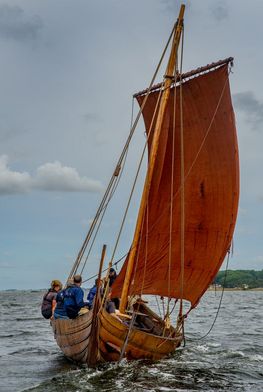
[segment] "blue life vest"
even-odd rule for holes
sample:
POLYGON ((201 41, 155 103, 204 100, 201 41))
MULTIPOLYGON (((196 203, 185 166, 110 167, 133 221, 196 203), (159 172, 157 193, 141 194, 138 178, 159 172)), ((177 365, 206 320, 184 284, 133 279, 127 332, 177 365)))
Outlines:
POLYGON ((63 308, 66 313, 68 317, 72 319, 76 318, 81 307, 78 303, 77 305, 76 296, 76 286, 72 286, 62 290, 58 292, 56 300, 57 302, 57 308, 55 309, 59 310, 60 309, 63 313, 63 308))

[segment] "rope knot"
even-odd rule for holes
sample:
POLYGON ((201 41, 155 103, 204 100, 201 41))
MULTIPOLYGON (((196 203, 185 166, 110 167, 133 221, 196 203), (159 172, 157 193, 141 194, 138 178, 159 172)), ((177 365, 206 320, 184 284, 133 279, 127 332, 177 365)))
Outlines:
POLYGON ((118 177, 119 174, 121 169, 121 165, 117 165, 114 172, 114 176, 117 177, 118 177))

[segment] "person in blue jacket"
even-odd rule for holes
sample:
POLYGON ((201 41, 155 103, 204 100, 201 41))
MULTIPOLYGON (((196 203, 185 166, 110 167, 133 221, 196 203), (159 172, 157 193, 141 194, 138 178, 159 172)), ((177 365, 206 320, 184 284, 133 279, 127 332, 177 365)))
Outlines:
POLYGON ((79 310, 83 307, 88 306, 88 303, 83 300, 84 296, 84 292, 81 288, 82 278, 80 275, 75 275, 73 278, 73 284, 69 284, 66 289, 63 290, 58 293, 56 298, 57 304, 54 314, 55 319, 59 318, 66 319, 70 318, 73 319, 77 317, 79 310))
POLYGON ((94 286, 91 288, 87 296, 88 308, 91 309, 93 304, 93 301, 96 295, 97 289, 98 278, 97 280, 96 278, 94 286))

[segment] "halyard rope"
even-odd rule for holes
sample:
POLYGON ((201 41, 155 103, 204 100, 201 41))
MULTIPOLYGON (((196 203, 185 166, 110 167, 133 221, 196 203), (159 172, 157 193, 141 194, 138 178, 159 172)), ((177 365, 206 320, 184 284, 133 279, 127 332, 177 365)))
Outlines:
MULTIPOLYGON (((100 221, 98 225, 88 252, 87 254, 81 270, 80 272, 81 276, 83 272, 90 254, 95 241, 99 230, 108 205, 114 194, 117 188, 123 173, 128 153, 128 147, 124 157, 124 161, 119 175, 116 177, 116 181, 114 186, 113 187, 108 200, 104 207, 103 208, 104 210, 100 218, 100 221)), ((133 123, 134 107, 134 97, 132 100, 131 123, 130 126, 131 128, 133 123)))
MULTIPOLYGON (((131 129, 128 137, 119 159, 116 168, 117 168, 120 167, 130 143, 146 103, 152 87, 161 65, 167 49, 174 32, 176 24, 175 23, 172 30, 162 54, 153 76, 148 88, 142 104, 131 129)), ((96 225, 102 210, 106 202, 108 195, 116 178, 115 174, 116 170, 115 171, 111 178, 106 191, 104 195, 101 203, 99 207, 86 237, 76 259, 70 272, 68 279, 70 279, 76 272, 78 268, 83 256, 89 242, 92 234, 96 225)))

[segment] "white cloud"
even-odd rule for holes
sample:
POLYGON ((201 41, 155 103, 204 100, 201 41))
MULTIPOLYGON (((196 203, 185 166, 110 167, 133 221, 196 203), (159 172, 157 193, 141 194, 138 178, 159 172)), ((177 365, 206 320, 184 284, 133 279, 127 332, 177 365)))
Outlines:
POLYGON ((95 180, 89 179, 86 177, 80 177, 76 169, 66 166, 62 166, 60 162, 57 161, 53 163, 47 163, 41 166, 37 170, 37 174, 34 180, 34 188, 39 189, 51 191, 88 191, 92 192, 101 191, 102 187, 100 182, 95 180))
POLYGON ((27 192, 30 188, 31 183, 31 179, 30 175, 26 172, 21 173, 15 171, 11 171, 7 165, 8 161, 7 155, 2 155, 0 158, 0 195, 13 194, 22 193, 27 192))
POLYGON ((35 177, 26 172, 20 172, 12 171, 8 166, 8 158, 5 154, 0 157, 0 195, 15 194, 28 192, 34 189, 37 190, 51 191, 74 192, 97 192, 102 190, 102 186, 100 182, 86 177, 80 177, 80 176, 75 168, 64 166, 59 162, 57 161, 53 163, 46 163, 38 168, 35 177))

